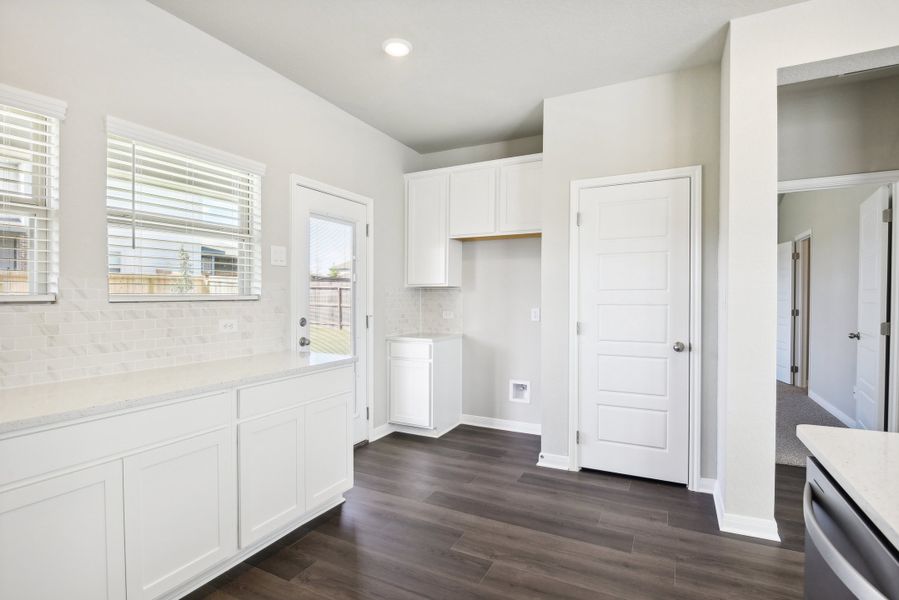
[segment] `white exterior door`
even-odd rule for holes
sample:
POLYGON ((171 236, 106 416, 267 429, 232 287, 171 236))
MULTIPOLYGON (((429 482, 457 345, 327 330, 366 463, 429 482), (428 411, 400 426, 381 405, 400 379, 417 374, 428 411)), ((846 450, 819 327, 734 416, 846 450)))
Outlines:
POLYGON ((776 362, 776 380, 789 384, 793 383, 792 367, 793 363, 793 294, 794 290, 793 277, 793 260, 794 246, 793 241, 777 244, 777 333, 776 362))
POLYGON ((886 299, 888 226, 882 220, 882 211, 889 207, 889 189, 885 186, 880 188, 860 205, 859 224, 859 256, 857 364, 854 391, 856 406, 856 419, 861 426, 867 429, 882 430, 884 418, 886 337, 880 334, 880 323, 886 320, 886 299))
POLYGON ((579 465, 583 467, 681 483, 687 483, 689 452, 690 250, 690 178, 679 178, 658 181, 582 189, 579 198, 580 225, 578 318, 580 323, 579 348, 579 465))
POLYGON ((295 197, 293 219, 297 280, 296 299, 298 349, 302 352, 351 355, 356 357, 355 401, 353 408, 353 444, 368 439, 367 371, 369 363, 366 328, 367 302, 367 278, 366 207, 361 203, 305 187, 300 186, 295 197))

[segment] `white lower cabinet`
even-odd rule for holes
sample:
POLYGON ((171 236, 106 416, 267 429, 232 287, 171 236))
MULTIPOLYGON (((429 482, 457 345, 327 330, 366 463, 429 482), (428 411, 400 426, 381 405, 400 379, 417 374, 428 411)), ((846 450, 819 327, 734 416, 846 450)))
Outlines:
POLYGON ((440 435, 459 424, 461 417, 461 362, 462 342, 460 334, 416 334, 405 336, 398 336, 388 339, 388 382, 390 409, 390 423, 408 428, 408 433, 421 433, 432 437, 440 435))
POLYGON ((185 582, 236 552, 236 483, 233 455, 232 429, 221 429, 124 458, 124 491, 128 594, 129 600, 155 598, 185 582))
POLYGON ((240 546, 246 547, 295 520, 305 512, 304 457, 305 407, 299 407, 251 420, 240 424, 238 429, 240 486, 240 546))
POLYGON ((0 493, 0 597, 18 600, 43 600, 57 598, 72 600, 117 600, 125 598, 125 550, 124 545, 121 460, 54 477, 0 493))
POLYGON ((431 364, 430 360, 398 358, 391 357, 389 361, 389 385, 390 421, 394 423, 420 427, 431 427, 431 364))
POLYGON ((305 405, 305 423, 306 489, 306 506, 309 511, 352 487, 352 453, 350 407, 353 401, 353 394, 344 394, 305 405))

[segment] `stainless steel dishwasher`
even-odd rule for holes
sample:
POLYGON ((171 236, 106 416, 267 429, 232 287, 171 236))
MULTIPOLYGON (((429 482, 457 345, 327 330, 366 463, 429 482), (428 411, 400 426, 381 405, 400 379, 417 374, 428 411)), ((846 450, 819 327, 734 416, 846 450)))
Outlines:
POLYGON ((810 600, 849 600, 857 598, 864 600, 899 600, 899 551, 890 544, 840 487, 813 457, 807 460, 807 478, 803 499, 803 511, 806 529, 805 540, 805 599, 810 600))

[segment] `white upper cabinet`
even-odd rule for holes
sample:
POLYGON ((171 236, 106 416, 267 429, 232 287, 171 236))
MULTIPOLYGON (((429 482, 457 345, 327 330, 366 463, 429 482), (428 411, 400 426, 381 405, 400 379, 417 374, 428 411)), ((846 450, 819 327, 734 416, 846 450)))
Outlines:
POLYGON ((503 234, 520 233, 535 233, 540 231, 541 227, 542 165, 542 161, 531 161, 515 164, 508 164, 500 167, 499 233, 503 234))
POLYGON ((496 228, 497 170, 496 167, 478 168, 450 173, 450 237, 467 237, 492 234, 496 228))
POLYGON ((457 242, 449 240, 448 217, 448 202, 449 180, 448 173, 433 175, 408 177, 407 182, 406 215, 406 282, 408 286, 421 287, 458 287, 461 279, 461 253, 457 242))

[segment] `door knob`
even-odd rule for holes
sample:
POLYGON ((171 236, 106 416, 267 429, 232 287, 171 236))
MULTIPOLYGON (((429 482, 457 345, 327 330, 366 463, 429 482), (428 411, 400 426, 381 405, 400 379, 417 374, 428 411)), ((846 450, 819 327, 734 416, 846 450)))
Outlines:
POLYGON ((674 352, 683 352, 685 349, 685 344, 679 341, 674 343, 673 348, 674 352))
POLYGON ((305 337, 301 337, 299 340, 299 345, 302 347, 308 346, 311 343, 309 339, 305 337))
POLYGON ((851 332, 847 335, 849 339, 853 339, 860 340, 860 332, 851 332))

